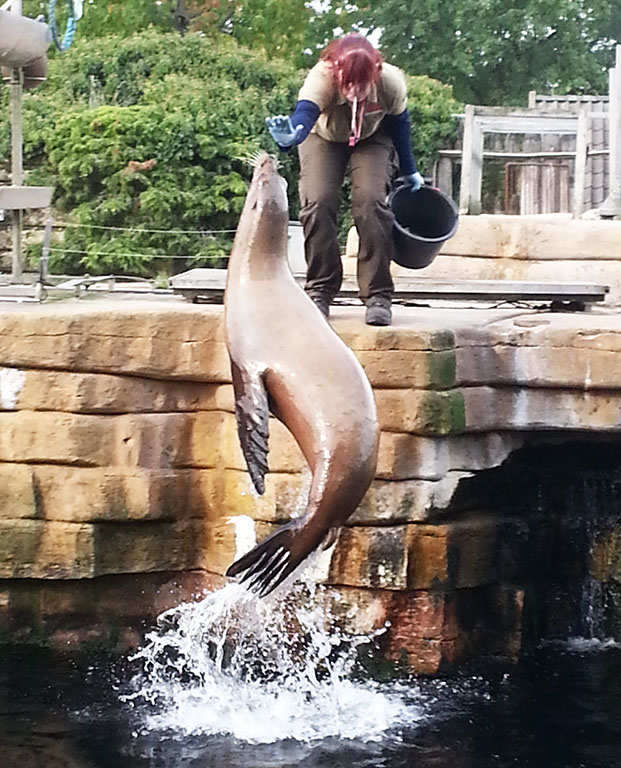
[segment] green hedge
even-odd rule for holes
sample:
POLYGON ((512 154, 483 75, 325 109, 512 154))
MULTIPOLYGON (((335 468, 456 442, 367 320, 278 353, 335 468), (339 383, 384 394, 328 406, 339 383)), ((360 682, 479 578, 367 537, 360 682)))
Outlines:
MULTIPOLYGON (((226 39, 217 45, 197 35, 164 34, 152 30, 127 38, 109 37, 75 43, 68 52, 52 59, 47 83, 24 97, 25 166, 31 169, 29 183, 48 183, 56 186, 55 205, 74 224, 66 229, 63 243, 54 242, 50 269, 65 272, 167 274, 200 264, 220 264, 227 255, 252 170, 246 159, 260 149, 276 149, 265 128, 265 116, 291 112, 304 73, 243 49, 226 39)), ((426 171, 438 147, 446 144, 456 129, 451 114, 457 109, 448 88, 427 78, 409 78, 415 149, 421 170, 426 171)), ((280 153, 282 172, 289 182, 292 218, 297 215, 297 159, 295 153, 280 153)), ((0 119, 0 152, 8 150, 9 139, 7 110, 0 119)), ((3 89, 2 100, 6 105, 8 89, 3 89)))

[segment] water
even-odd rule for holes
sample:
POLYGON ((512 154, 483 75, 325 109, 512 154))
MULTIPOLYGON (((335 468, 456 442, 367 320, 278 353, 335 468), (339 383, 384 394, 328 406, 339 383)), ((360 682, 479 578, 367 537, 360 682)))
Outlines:
POLYGON ((290 766, 345 768, 351 766, 441 768, 612 768, 621 767, 621 647, 611 641, 583 638, 547 644, 516 667, 490 667, 483 673, 440 679, 411 679, 379 684, 356 677, 356 660, 375 638, 354 637, 332 631, 302 585, 290 600, 250 601, 238 587, 230 586, 197 605, 182 606, 164 614, 138 654, 131 660, 112 661, 101 656, 65 658, 46 652, 3 650, 0 656, 0 767, 12 768, 286 768, 290 766))
POLYGON ((235 583, 207 596, 200 604, 185 604, 161 615, 156 629, 148 635, 145 645, 130 661, 140 663, 140 670, 131 681, 131 691, 122 695, 122 700, 145 714, 140 733, 171 730, 187 734, 228 735, 249 743, 271 743, 284 740, 315 741, 331 737, 364 741, 380 740, 386 731, 419 717, 416 708, 394 691, 384 691, 370 681, 359 682, 352 678, 360 649, 374 640, 377 633, 366 636, 349 635, 335 627, 327 611, 314 600, 315 585, 298 581, 292 588, 286 586, 268 599, 260 600, 235 583))

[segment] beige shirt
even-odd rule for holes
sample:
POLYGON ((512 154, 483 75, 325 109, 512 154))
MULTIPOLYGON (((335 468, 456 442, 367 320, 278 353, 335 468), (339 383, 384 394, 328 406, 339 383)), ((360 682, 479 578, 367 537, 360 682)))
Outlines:
MULTIPOLYGON (((351 106, 340 92, 330 64, 321 59, 309 72, 298 94, 298 100, 309 100, 316 104, 322 112, 312 130, 321 137, 329 141, 346 143, 351 135, 351 106)), ((391 64, 383 63, 379 82, 372 89, 365 102, 365 109, 360 138, 365 139, 377 131, 385 114, 399 115, 407 108, 407 92, 405 80, 402 71, 391 64)))

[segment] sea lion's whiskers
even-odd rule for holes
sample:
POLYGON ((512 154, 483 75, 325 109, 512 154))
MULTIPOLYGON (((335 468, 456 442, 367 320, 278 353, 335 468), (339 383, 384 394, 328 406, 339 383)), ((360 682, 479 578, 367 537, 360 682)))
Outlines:
POLYGON ((282 164, 278 157, 264 150, 259 150, 251 152, 247 155, 240 155, 234 158, 253 168, 255 168, 267 157, 271 158, 277 170, 281 168, 282 164))

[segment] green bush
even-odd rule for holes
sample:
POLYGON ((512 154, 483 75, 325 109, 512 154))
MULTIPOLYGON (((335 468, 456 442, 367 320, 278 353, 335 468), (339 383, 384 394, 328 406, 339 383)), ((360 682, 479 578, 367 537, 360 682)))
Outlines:
POLYGON ((424 176, 429 174, 438 149, 448 146, 456 138, 459 120, 455 117, 464 107, 452 97, 452 88, 425 76, 406 76, 408 91, 408 107, 412 124, 412 143, 418 166, 424 176))
MULTIPOLYGON (((180 36, 150 30, 128 38, 110 37, 75 42, 68 52, 52 58, 47 83, 24 97, 24 142, 26 167, 31 169, 29 182, 55 185, 55 205, 70 221, 62 241, 53 243, 51 270, 68 272, 152 274, 174 272, 197 264, 220 265, 228 253, 251 173, 247 158, 260 149, 276 150, 265 128, 265 116, 291 112, 304 72, 240 48, 225 38, 217 44, 197 35, 180 36)), ((455 129, 450 114, 457 109, 447 87, 423 77, 409 78, 415 152, 423 172, 439 146, 444 145, 455 129)), ((280 152, 281 171, 289 183, 292 219, 297 216, 297 154, 280 152)), ((0 112, 0 151, 9 148, 7 109, 0 112)), ((2 103, 6 105, 8 89, 3 89, 2 103)))

